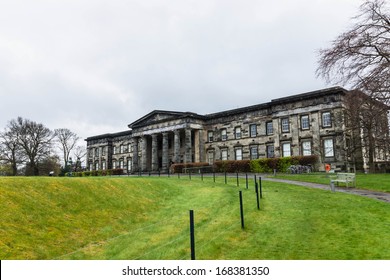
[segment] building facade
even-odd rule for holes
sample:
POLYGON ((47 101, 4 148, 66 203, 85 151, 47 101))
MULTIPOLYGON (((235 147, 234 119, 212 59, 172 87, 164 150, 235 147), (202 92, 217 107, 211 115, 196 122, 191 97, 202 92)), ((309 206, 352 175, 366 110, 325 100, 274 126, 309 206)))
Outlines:
POLYGON ((190 112, 181 112, 156 110, 128 125, 129 130, 117 133, 100 135, 87 138, 87 166, 89 170, 120 168, 129 173, 138 172, 158 171, 167 172, 172 163, 208 162, 210 164, 218 160, 234 160, 313 155, 317 155, 319 159, 319 169, 323 170, 325 163, 330 164, 333 170, 350 170, 353 162, 354 167, 361 170, 364 166, 363 152, 357 153, 352 160, 348 152, 351 134, 346 126, 345 99, 349 92, 341 87, 335 87, 326 89, 275 99, 270 102, 206 115, 201 115, 190 112))

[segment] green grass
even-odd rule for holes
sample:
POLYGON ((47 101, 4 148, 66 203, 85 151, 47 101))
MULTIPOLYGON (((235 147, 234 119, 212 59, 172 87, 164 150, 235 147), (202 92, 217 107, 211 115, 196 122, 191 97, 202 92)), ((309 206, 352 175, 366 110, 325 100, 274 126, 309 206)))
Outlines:
POLYGON ((247 191, 243 180, 238 188, 232 178, 226 186, 222 178, 218 178, 215 184, 210 177, 201 182, 199 177, 177 179, 173 178, 8 178, 0 177, 0 259, 189 259, 189 210, 193 209, 195 213, 196 259, 390 259, 390 204, 359 196, 263 181, 264 197, 261 201, 261 210, 257 211, 255 194, 252 185, 247 191), (239 189, 243 191, 246 229, 241 230, 238 193, 239 189))
MULTIPOLYGON (((390 192, 390 174, 364 174, 358 173, 356 176, 356 187, 358 188, 376 191, 383 192, 390 192)), ((310 182, 329 185, 330 183, 330 177, 334 177, 337 176, 333 173, 320 173, 298 174, 284 174, 280 173, 274 178, 286 179, 306 182, 310 182)))

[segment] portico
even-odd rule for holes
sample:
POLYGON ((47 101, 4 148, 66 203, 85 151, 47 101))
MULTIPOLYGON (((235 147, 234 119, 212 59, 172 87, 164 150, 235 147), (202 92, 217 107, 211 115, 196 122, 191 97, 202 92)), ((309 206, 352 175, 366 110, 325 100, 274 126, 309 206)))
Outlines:
POLYGON ((145 172, 150 171, 158 171, 167 172, 172 163, 187 163, 203 161, 204 149, 203 132, 202 134, 203 126, 197 118, 188 117, 188 113, 184 113, 160 111, 155 111, 128 126, 133 130, 133 147, 134 155, 137 151, 137 156, 133 155, 133 170, 145 172), (174 114, 174 121, 171 119, 174 114), (180 118, 178 118, 178 114, 181 114, 180 118))

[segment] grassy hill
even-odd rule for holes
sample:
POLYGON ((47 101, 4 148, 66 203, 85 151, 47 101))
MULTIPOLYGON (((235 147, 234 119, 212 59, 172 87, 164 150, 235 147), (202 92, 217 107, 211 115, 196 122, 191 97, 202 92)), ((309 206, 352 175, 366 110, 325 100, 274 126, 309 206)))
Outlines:
POLYGON ((238 188, 233 181, 225 185, 221 178, 215 184, 210 177, 202 181, 197 176, 191 179, 135 177, 111 178, 53 178, 49 177, 33 178, 18 178, 0 177, 0 259, 189 259, 189 209, 195 210, 196 259, 390 259, 390 204, 357 196, 263 181, 264 197, 261 201, 261 211, 257 210, 253 183, 246 190, 244 180, 238 188), (239 189, 243 191, 245 218, 245 229, 241 230, 238 193, 239 189))

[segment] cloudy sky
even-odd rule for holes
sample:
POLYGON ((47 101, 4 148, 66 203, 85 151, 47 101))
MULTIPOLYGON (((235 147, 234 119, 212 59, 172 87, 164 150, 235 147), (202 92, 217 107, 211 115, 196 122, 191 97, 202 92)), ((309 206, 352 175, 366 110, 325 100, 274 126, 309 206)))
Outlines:
POLYGON ((8 121, 19 116, 42 123, 51 129, 67 127, 83 138, 95 135, 126 130, 127 125, 153 110, 191 111, 201 114, 212 113, 267 102, 274 98, 320 89, 329 86, 315 76, 318 49, 329 46, 330 41, 348 28, 362 1, 356 0, 136 0, 0 0, 0 130, 5 127, 8 121))

